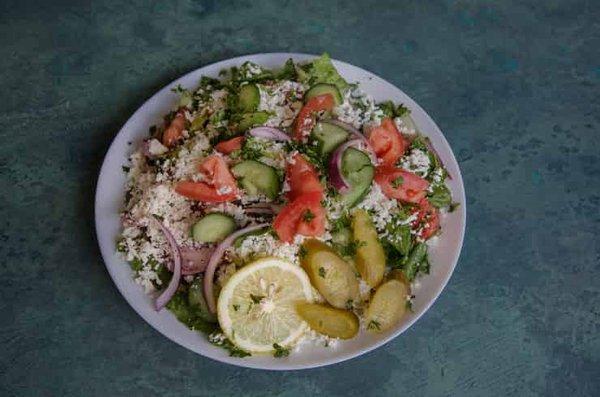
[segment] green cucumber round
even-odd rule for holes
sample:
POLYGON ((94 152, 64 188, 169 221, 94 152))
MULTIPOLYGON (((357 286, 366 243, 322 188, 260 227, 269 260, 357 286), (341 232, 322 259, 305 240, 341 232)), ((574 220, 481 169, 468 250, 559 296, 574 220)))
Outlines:
POLYGON ((350 185, 349 190, 341 195, 343 201, 347 206, 351 207, 359 203, 369 191, 375 172, 374 168, 367 154, 359 150, 352 148, 345 149, 342 159, 342 173, 350 185))
POLYGON ((245 160, 234 166, 231 170, 234 175, 238 180, 244 190, 250 195, 264 194, 267 198, 274 199, 279 195, 280 187, 280 181, 276 169, 258 161, 252 160, 245 160))
POLYGON ((337 87, 332 84, 320 83, 313 86, 308 90, 304 96, 305 102, 316 96, 327 94, 331 94, 333 97, 336 105, 340 105, 343 101, 342 95, 337 87))
POLYGON ((222 240, 236 230, 237 226, 233 218, 227 214, 215 212, 216 213, 210 213, 205 216, 194 224, 192 228, 192 237, 195 241, 203 243, 214 243, 222 240))
POLYGON ((327 156, 348 138, 349 133, 344 129, 336 125, 329 123, 326 121, 319 121, 315 126, 312 132, 313 136, 319 143, 320 152, 323 156, 327 156))

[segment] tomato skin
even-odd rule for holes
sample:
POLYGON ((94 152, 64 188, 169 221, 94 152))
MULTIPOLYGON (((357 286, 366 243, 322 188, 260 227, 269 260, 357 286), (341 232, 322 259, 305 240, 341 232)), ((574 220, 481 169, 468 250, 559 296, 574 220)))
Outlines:
POLYGON ((215 150, 223 154, 227 155, 237 150, 241 150, 244 139, 243 135, 238 137, 235 137, 225 141, 220 142, 215 145, 215 150))
POLYGON ((333 95, 329 94, 322 94, 324 95, 319 95, 312 98, 304 105, 298 114, 294 126, 294 139, 301 142, 310 132, 315 124, 315 119, 313 115, 314 112, 332 110, 335 105, 335 101, 333 95))
POLYGON ((227 202, 235 200, 239 194, 239 190, 235 179, 229 170, 225 161, 220 155, 213 155, 206 158, 199 166, 199 170, 204 176, 206 181, 199 182, 187 181, 179 181, 175 187, 176 192, 188 198, 199 201, 213 203, 227 202), (221 194, 220 191, 226 191, 221 194))
POLYGON ((375 178, 376 183, 381 187, 382 191, 387 197, 410 203, 417 203, 426 196, 429 183, 428 181, 410 172, 398 168, 390 167, 383 167, 379 166, 376 171, 375 178), (395 183, 400 177, 403 183, 399 183, 394 187, 395 183))
POLYGON ((408 142, 407 141, 398 130, 393 120, 389 118, 382 119, 381 125, 372 129, 369 133, 369 141, 375 153, 380 160, 382 165, 387 166, 394 166, 405 152, 408 146, 408 142))
POLYGON ((291 200, 305 193, 317 192, 322 196, 324 191, 324 187, 320 182, 318 174, 314 166, 303 157, 300 153, 296 153, 292 158, 286 169, 286 173, 290 189, 287 195, 287 199, 291 200))
POLYGON ((217 189, 203 182, 181 181, 176 184, 175 189, 176 192, 181 195, 194 200, 211 203, 218 203, 232 201, 236 199, 236 195, 232 193, 221 195, 217 193, 217 189))
POLYGON ((419 235, 425 240, 430 238, 437 233, 440 228, 439 210, 430 203, 427 199, 428 198, 424 198, 418 202, 417 217, 413 224, 414 228, 423 222, 426 222, 426 226, 424 226, 419 235))
POLYGON ((175 116, 168 127, 164 130, 162 137, 162 143, 167 147, 172 147, 181 139, 183 131, 185 128, 186 123, 186 119, 183 111, 180 110, 175 116))
POLYGON ((236 180, 229 170, 229 169, 223 157, 216 155, 212 155, 208 157, 200 164, 199 169, 204 175, 210 184, 217 188, 220 188, 230 186, 237 194, 237 185, 236 180))
POLYGON ((321 204, 321 194, 316 192, 302 194, 288 203, 279 213, 276 217, 273 223, 273 227, 278 236, 281 241, 292 243, 296 234, 301 234, 307 236, 321 236, 325 231, 325 211, 321 204), (304 220, 310 211, 310 220, 304 220))

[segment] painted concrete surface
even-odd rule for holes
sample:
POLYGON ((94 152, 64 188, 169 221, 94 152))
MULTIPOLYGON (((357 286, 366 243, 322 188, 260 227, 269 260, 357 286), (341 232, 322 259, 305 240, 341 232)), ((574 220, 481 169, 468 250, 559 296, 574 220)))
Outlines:
POLYGON ((0 5, 0 308, 0 395, 5 396, 372 396, 590 396, 600 394, 600 14, 598 1, 361 1, 357 2, 241 1, 179 1, 175 2, 107 1, 2 1, 0 5), (93 230, 93 191, 101 160, 112 138, 132 112, 158 89, 181 74, 209 63, 241 54, 279 51, 330 52, 332 56, 375 72, 403 89, 425 108, 444 131, 462 166, 469 203, 467 236, 459 265, 445 292, 431 310, 403 336, 366 356, 328 368, 288 373, 275 373, 234 368, 204 359, 172 343, 145 324, 120 296, 102 264, 93 230))

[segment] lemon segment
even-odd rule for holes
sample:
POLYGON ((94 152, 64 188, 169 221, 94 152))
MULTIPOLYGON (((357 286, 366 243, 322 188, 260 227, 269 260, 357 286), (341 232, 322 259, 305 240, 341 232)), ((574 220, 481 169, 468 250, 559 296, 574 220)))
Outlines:
POLYGON ((222 330, 229 340, 241 349, 255 353, 274 351, 274 343, 284 347, 291 347, 307 329, 307 325, 294 309, 298 303, 314 301, 310 280, 302 268, 279 258, 268 257, 260 259, 245 266, 235 273, 226 283, 220 293, 217 304, 218 320, 222 330))

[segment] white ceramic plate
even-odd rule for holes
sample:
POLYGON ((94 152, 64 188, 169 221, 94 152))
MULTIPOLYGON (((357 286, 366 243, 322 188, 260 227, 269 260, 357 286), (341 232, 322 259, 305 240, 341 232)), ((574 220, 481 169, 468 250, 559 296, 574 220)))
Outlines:
POLYGON ((287 358, 279 359, 268 356, 255 356, 241 359, 228 356, 226 351, 210 344, 204 336, 188 329, 167 310, 155 312, 151 300, 133 280, 130 268, 116 252, 115 245, 121 228, 119 214, 123 203, 125 178, 121 166, 127 163, 128 156, 138 147, 151 125, 158 124, 179 98, 170 90, 177 85, 194 89, 202 75, 217 77, 221 69, 251 61, 269 68, 279 68, 290 57, 297 61, 312 59, 313 55, 289 53, 270 53, 244 56, 223 61, 200 68, 176 80, 158 92, 139 108, 127 122, 115 138, 106 154, 98 180, 95 202, 95 217, 97 236, 104 261, 115 284, 127 301, 145 321, 173 341, 201 355, 226 363, 247 367, 275 370, 285 370, 309 368, 327 365, 350 359, 377 348, 401 334, 419 319, 430 307, 446 285, 456 265, 462 245, 466 220, 465 194, 460 170, 450 147, 439 128, 421 107, 399 89, 372 73, 340 61, 334 61, 335 67, 348 82, 359 82, 363 90, 372 95, 377 101, 392 100, 397 103, 402 103, 410 109, 413 119, 423 134, 430 138, 452 178, 448 181, 454 200, 461 203, 457 210, 442 218, 442 234, 430 250, 431 274, 421 279, 413 306, 414 312, 405 317, 395 328, 380 334, 362 333, 352 340, 340 342, 336 348, 312 347, 293 353, 287 358))

